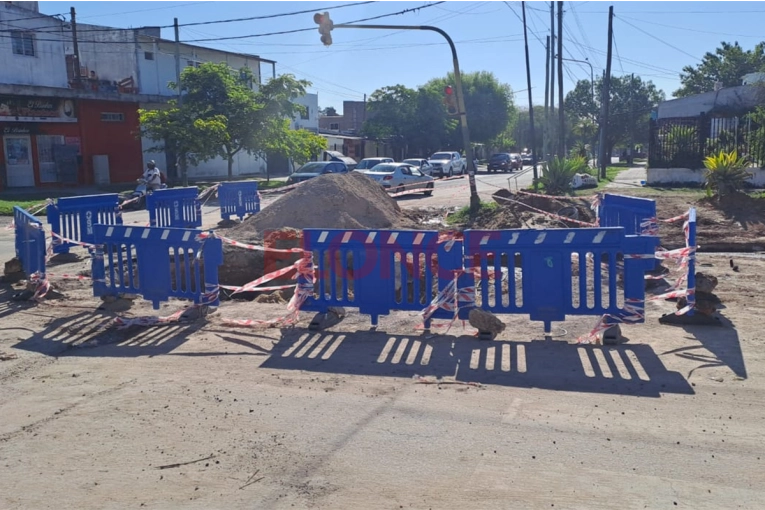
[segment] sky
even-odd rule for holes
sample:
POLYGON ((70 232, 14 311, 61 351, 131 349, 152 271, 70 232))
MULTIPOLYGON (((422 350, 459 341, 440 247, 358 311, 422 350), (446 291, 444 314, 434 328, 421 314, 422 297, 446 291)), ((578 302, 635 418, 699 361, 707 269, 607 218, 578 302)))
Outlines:
MULTIPOLYGON (((361 100, 381 87, 398 84, 414 88, 453 69, 451 54, 445 40, 434 32, 384 30, 334 29, 332 46, 323 46, 312 13, 228 23, 215 23, 186 27, 182 24, 289 13, 305 10, 327 12, 336 24, 405 11, 409 12, 366 22, 372 24, 409 25, 433 25, 447 32, 455 42, 462 72, 489 71, 513 89, 517 106, 528 106, 521 2, 484 1, 480 2, 402 2, 387 1, 363 2, 266 2, 182 1, 100 2, 38 2, 43 14, 68 14, 70 6, 75 8, 78 22, 118 27, 163 26, 162 38, 173 39, 173 18, 179 18, 181 41, 231 51, 252 54, 275 61, 277 74, 289 73, 312 82, 309 92, 318 93, 320 107, 333 106, 342 114, 342 100, 361 100), (297 33, 228 39, 298 29, 312 29, 297 33)), ((596 76, 603 73, 606 63, 608 7, 614 5, 614 42, 612 76, 634 73, 654 83, 669 98, 680 85, 679 74, 684 66, 698 64, 705 53, 714 51, 722 41, 737 41, 747 50, 765 39, 765 2, 674 2, 586 1, 564 3, 563 58, 590 61, 596 76)), ((545 40, 550 28, 550 2, 526 2, 533 103, 544 104, 545 40)), ((590 79, 590 66, 564 60, 564 93, 572 89, 578 79, 590 79)), ((271 65, 262 64, 263 76, 270 76, 271 65)))

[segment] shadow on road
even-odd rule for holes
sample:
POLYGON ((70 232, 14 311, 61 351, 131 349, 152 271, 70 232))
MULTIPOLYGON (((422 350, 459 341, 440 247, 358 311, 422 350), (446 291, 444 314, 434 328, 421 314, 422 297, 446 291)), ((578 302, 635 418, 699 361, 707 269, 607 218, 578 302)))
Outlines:
POLYGON ((453 378, 459 381, 524 388, 536 388, 553 390, 658 397, 663 393, 693 394, 692 387, 680 373, 668 371, 649 345, 625 345, 614 347, 587 346, 545 341, 519 342, 498 341, 482 342, 472 337, 437 337, 427 340, 423 337, 394 335, 378 332, 308 332, 304 330, 285 330, 262 367, 283 370, 302 370, 327 373, 411 378, 416 375, 453 378))

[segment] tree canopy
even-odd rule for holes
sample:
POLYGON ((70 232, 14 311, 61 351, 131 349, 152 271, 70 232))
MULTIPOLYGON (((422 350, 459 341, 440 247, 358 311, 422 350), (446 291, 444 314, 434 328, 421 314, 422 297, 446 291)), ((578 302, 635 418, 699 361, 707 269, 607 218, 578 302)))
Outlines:
POLYGON ((765 71, 765 42, 760 42, 751 50, 744 50, 736 41, 732 44, 723 41, 714 53, 707 52, 703 57, 701 63, 694 66, 685 66, 680 75, 681 87, 672 94, 676 97, 683 97, 713 91, 715 82, 720 81, 723 87, 729 87, 741 85, 743 76, 750 73, 765 71))

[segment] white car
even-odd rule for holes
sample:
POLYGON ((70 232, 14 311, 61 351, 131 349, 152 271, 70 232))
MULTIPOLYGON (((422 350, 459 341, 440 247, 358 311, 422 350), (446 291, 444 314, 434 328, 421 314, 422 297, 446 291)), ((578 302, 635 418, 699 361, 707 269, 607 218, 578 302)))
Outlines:
POLYGON ((437 152, 430 157, 428 161, 432 167, 431 176, 450 177, 456 174, 462 175, 465 173, 467 165, 465 160, 459 152, 437 152))
POLYGON ((414 159, 406 159, 401 162, 414 166, 418 167, 423 174, 428 175, 432 175, 432 167, 427 159, 421 159, 418 158, 414 159))
POLYGON ((384 189, 393 191, 395 193, 424 189, 423 193, 428 197, 432 194, 434 186, 434 181, 432 177, 424 174, 420 171, 418 167, 405 163, 384 163, 376 166, 370 170, 362 170, 363 173, 381 184, 384 189))
POLYGON ((372 158, 367 158, 363 159, 356 165, 355 170, 370 170, 375 166, 382 163, 391 163, 395 161, 391 158, 387 157, 376 157, 372 158))

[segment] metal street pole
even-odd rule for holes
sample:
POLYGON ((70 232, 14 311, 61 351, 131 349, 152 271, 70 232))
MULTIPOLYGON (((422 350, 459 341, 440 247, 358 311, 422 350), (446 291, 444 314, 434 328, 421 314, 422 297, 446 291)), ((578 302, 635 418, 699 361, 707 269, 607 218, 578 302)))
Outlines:
POLYGON ((444 31, 439 28, 431 26, 409 26, 387 25, 361 25, 337 24, 332 26, 333 29, 343 28, 348 29, 373 29, 396 30, 421 30, 437 32, 446 39, 451 49, 453 61, 456 93, 458 105, 463 142, 468 165, 468 172, 470 191, 470 207, 471 211, 477 211, 480 207, 480 199, 477 192, 475 177, 476 170, 474 162, 472 146, 470 144, 470 139, 465 104, 458 59, 455 45, 449 35, 444 31))
MULTIPOLYGON (((594 105, 594 72, 592 64, 587 60, 580 60, 568 58, 564 58, 561 60, 587 64, 590 68, 591 74, 591 96, 594 105)), ((596 143, 593 140, 592 147, 592 152, 594 157, 594 152, 596 143)))

